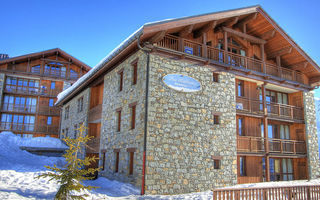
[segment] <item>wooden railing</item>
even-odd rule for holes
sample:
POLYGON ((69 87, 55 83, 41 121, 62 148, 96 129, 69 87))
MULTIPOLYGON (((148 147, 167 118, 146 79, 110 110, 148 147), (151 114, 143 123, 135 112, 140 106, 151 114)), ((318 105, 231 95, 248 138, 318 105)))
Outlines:
POLYGON ((265 151, 264 146, 264 138, 260 137, 244 136, 238 136, 237 139, 237 151, 240 152, 260 153, 264 152, 265 151))
POLYGON ((45 133, 58 134, 59 132, 59 128, 58 126, 40 125, 36 126, 35 124, 26 124, 20 123, 4 122, 0 122, 0 129, 3 130, 9 130, 19 132, 32 132, 45 133))
POLYGON ((220 189, 213 189, 213 199, 216 200, 320 200, 320 185, 305 185, 303 186, 298 186, 276 187, 250 188, 242 188, 220 189))
MULTIPOLYGON (((274 117, 290 119, 295 120, 304 120, 304 112, 303 108, 285 104, 273 103, 267 103, 267 114, 274 117)), ((244 97, 239 97, 239 95, 236 99, 236 107, 237 111, 241 112, 245 112, 253 114, 263 114, 263 102, 260 100, 255 99, 251 99, 244 97)))
POLYGON ((11 85, 6 85, 5 88, 5 92, 10 93, 18 94, 31 95, 35 95, 52 96, 56 96, 63 90, 53 89, 38 88, 30 87, 23 87, 11 85))
POLYGON ((100 138, 93 138, 87 142, 87 153, 99 153, 100 143, 100 138))
POLYGON ((256 114, 263 114, 263 105, 262 101, 258 100, 250 99, 243 97, 239 97, 239 95, 236 99, 236 107, 238 111, 242 111, 251 113, 256 114))
POLYGON ((306 142, 304 141, 289 140, 283 139, 277 139, 269 138, 269 152, 271 153, 290 154, 305 154, 306 152, 306 142))
POLYGON ((97 120, 101 119, 102 113, 102 104, 98 104, 100 105, 97 105, 89 110, 88 119, 89 124, 91 122, 93 122, 97 120))
POLYGON ((37 109, 36 105, 25 105, 17 104, 7 103, 3 103, 2 110, 3 111, 13 112, 26 113, 34 113, 38 110, 37 109))
POLYGON ((41 115, 60 115, 60 109, 57 107, 44 106, 40 106, 39 109, 38 113, 41 115))
MULTIPOLYGON (((269 151, 270 153, 283 154, 306 154, 306 142, 304 141, 281 139, 268 138, 269 144, 269 151)), ((254 153, 260 153, 265 152, 265 138, 261 137, 245 136, 238 136, 237 139, 237 151, 239 152, 254 153)))
POLYGON ((267 106, 267 110, 268 114, 279 117, 284 118, 288 118, 298 120, 302 120, 304 119, 304 115, 303 108, 285 104, 273 103, 268 103, 267 106))
POLYGON ((211 47, 204 44, 198 43, 194 41, 170 35, 166 35, 162 40, 156 43, 157 46, 169 49, 186 53, 192 55, 201 57, 208 58, 217 62, 226 64, 232 66, 263 73, 283 79, 294 81, 305 84, 303 74, 297 71, 282 67, 279 67, 271 64, 265 63, 259 60, 224 51, 224 50, 211 47), (264 71, 264 65, 266 66, 264 71))

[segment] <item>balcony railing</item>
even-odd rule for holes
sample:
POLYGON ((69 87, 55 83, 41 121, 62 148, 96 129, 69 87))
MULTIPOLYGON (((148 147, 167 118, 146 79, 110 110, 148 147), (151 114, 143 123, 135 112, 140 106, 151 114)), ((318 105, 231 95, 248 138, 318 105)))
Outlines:
POLYGON ((38 113, 41 115, 60 115, 60 111, 59 108, 55 107, 45 106, 40 106, 39 109, 38 113))
POLYGON ((214 48, 197 42, 174 36, 170 35, 166 35, 163 39, 156 44, 157 46, 182 52, 192 55, 200 57, 208 58, 219 63, 227 64, 234 67, 238 67, 243 69, 250 70, 266 74, 272 76, 287 80, 294 81, 305 84, 303 74, 297 71, 281 67, 257 60, 255 59, 225 51, 221 49, 214 48), (266 66, 264 71, 264 65, 266 66))
POLYGON ((50 89, 30 87, 20 87, 12 85, 6 85, 5 88, 5 92, 10 93, 19 94, 30 95, 34 95, 51 96, 57 96, 61 91, 62 90, 54 89, 50 89))
POLYGON ((37 109, 36 106, 37 105, 24 105, 8 103, 3 103, 2 110, 3 111, 13 112, 26 113, 35 113, 37 109))
POLYGON ((100 105, 97 105, 89 110, 88 119, 89 122, 93 122, 101 119, 102 113, 102 104, 98 104, 100 105))
POLYGON ((7 130, 19 132, 32 132, 43 133, 58 134, 59 132, 59 127, 55 126, 44 125, 40 125, 36 126, 35 124, 26 124, 20 123, 4 122, 0 122, 0 129, 3 130, 7 130))
MULTIPOLYGON (((274 117, 287 119, 296 120, 304 120, 304 112, 303 108, 285 104, 273 103, 267 103, 267 114, 274 117)), ((236 108, 238 112, 246 112, 252 114, 263 114, 263 102, 260 100, 255 99, 251 99, 244 97, 240 97, 238 96, 236 100, 237 104, 236 103, 236 108)))
MULTIPOLYGON (((268 138, 269 146, 269 151, 270 153, 281 154, 306 154, 306 142, 304 141, 289 140, 285 139, 280 139, 268 138)), ((239 152, 254 153, 261 153, 265 152, 265 138, 261 137, 243 136, 238 136, 237 139, 237 151, 239 152)))
POLYGON ((290 154, 305 154, 306 152, 306 143, 303 141, 290 140, 280 139, 273 139, 269 138, 269 152, 271 153, 290 154))
POLYGON ((87 153, 99 153, 100 143, 100 138, 92 138, 92 139, 88 141, 87 146, 87 153))
POLYGON ((260 137, 242 136, 238 136, 237 139, 237 151, 240 152, 261 153, 264 152, 264 138, 260 137))

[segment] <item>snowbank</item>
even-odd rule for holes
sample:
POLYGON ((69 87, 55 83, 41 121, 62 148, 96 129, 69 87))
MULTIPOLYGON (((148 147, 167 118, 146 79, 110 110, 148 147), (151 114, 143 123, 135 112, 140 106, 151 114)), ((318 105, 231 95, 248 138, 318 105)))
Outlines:
POLYGON ((44 147, 54 147, 55 144, 60 147, 67 147, 60 142, 55 141, 59 139, 51 140, 55 138, 39 138, 41 139, 33 138, 22 138, 16 135, 11 132, 2 132, 0 135, 0 170, 8 169, 20 171, 32 171, 45 170, 44 166, 47 165, 54 166, 52 165, 56 164, 60 166, 63 164, 63 159, 54 157, 50 158, 45 156, 38 156, 30 153, 26 151, 20 149, 20 146, 23 145, 39 147, 39 146, 44 147))

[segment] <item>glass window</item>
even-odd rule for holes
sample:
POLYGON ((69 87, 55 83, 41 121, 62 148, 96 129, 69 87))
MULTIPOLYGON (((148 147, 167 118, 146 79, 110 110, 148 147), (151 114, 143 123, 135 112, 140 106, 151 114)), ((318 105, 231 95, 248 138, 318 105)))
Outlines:
POLYGON ((244 81, 240 80, 238 82, 237 90, 238 96, 239 96, 243 97, 244 95, 244 81))
POLYGON ((246 164, 245 157, 241 156, 240 159, 240 176, 246 176, 246 164))
POLYGON ((50 115, 47 119, 47 125, 51 125, 52 123, 52 117, 50 115))
POLYGON ((51 81, 51 87, 49 88, 54 89, 55 89, 55 81, 51 81))
POLYGON ((54 103, 54 99, 49 99, 49 106, 52 107, 53 107, 54 103))
POLYGON ((244 130, 243 132, 244 127, 243 122, 244 124, 244 119, 240 117, 238 119, 238 135, 240 136, 244 136, 244 130))

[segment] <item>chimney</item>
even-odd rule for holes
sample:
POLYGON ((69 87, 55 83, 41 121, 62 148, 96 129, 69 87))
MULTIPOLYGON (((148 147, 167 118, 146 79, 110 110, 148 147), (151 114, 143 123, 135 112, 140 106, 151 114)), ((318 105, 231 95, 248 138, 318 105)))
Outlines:
POLYGON ((0 60, 4 60, 9 58, 9 55, 7 54, 0 54, 0 60))

